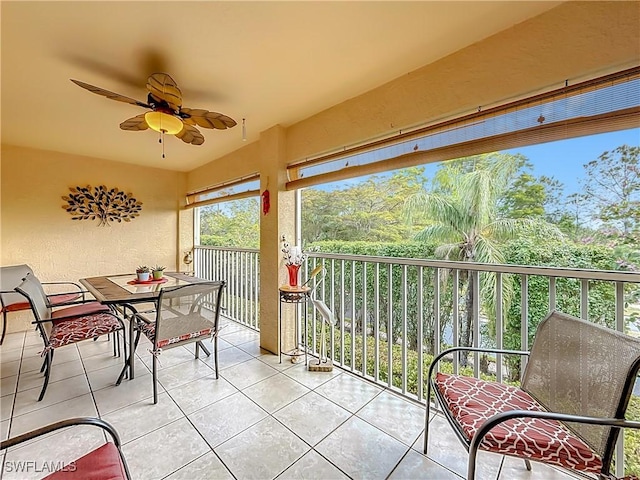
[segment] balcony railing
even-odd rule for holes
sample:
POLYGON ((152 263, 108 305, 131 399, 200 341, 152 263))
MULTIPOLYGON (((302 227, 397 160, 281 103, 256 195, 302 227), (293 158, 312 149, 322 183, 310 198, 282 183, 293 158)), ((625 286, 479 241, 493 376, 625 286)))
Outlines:
POLYGON ((223 314, 235 321, 253 329, 259 330, 259 303, 258 299, 259 285, 259 251, 255 249, 227 248, 198 246, 194 250, 194 270, 196 276, 210 280, 225 280, 227 287, 224 292, 223 305, 223 314))
MULTIPOLYGON (((424 402, 426 375, 432 358, 445 348, 465 343, 469 345, 528 350, 537 325, 549 311, 557 309, 626 333, 640 334, 624 309, 637 298, 640 290, 640 273, 563 268, 490 264, 320 253, 312 253, 302 274, 303 278, 317 265, 324 265, 324 275, 313 280, 314 296, 324 301, 335 315, 334 334, 328 336, 326 346, 334 364, 420 402, 424 402)), ((258 330, 258 250, 197 247, 195 256, 196 275, 206 278, 226 280, 229 287, 225 303, 228 316, 258 330)), ((524 367, 515 359, 500 355, 489 357, 475 353, 467 357, 454 357, 440 365, 440 369, 493 378, 499 381, 518 382, 524 367)), ((307 346, 312 355, 320 353, 320 315, 310 308, 307 320, 307 346)))

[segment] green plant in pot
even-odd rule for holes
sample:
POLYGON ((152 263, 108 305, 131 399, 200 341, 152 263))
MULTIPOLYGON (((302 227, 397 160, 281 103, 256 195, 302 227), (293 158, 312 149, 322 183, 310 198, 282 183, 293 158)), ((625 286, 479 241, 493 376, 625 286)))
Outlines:
POLYGON ((163 271, 164 271, 166 267, 157 265, 152 268, 152 275, 154 280, 158 280, 163 278, 163 271))
POLYGON ((139 266, 136 268, 136 272, 138 281, 149 281, 151 276, 151 270, 146 266, 139 266))

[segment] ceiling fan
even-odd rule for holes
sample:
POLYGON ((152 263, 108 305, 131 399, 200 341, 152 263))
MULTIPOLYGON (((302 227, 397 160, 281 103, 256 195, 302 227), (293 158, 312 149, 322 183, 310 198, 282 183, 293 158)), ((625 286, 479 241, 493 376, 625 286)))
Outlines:
POLYGON ((172 77, 165 73, 154 73, 148 77, 146 87, 148 91, 147 103, 142 102, 95 86, 77 80, 71 79, 73 83, 91 92, 110 99, 150 109, 150 111, 130 118, 120 124, 120 129, 132 131, 141 131, 150 128, 160 133, 162 143, 162 134, 171 134, 192 145, 200 145, 204 143, 205 139, 196 126, 207 128, 224 130, 235 126, 237 122, 231 118, 220 113, 200 109, 182 108, 182 92, 172 77))

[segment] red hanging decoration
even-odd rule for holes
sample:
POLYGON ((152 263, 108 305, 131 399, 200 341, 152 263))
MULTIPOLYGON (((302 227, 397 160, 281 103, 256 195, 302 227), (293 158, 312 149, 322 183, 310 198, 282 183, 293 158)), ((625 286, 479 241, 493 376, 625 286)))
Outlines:
POLYGON ((262 198, 262 210, 264 215, 268 215, 270 208, 270 194, 269 190, 266 190, 261 194, 262 198))

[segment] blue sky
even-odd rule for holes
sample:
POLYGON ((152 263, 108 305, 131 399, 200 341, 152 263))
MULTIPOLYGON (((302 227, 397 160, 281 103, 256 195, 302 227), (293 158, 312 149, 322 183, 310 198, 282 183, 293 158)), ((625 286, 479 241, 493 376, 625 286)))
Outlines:
MULTIPOLYGON (((640 129, 626 130, 575 138, 508 150, 504 151, 511 154, 520 153, 529 159, 533 166, 533 173, 537 176, 544 175, 555 178, 564 185, 564 196, 581 190, 579 180, 584 177, 584 164, 599 157, 603 152, 612 150, 624 144, 631 146, 640 146, 640 129)), ((364 176, 352 179, 326 184, 315 187, 320 189, 327 190, 341 189, 359 183, 364 180, 364 176)), ((424 165, 426 177, 432 178, 439 165, 439 163, 424 165)))

